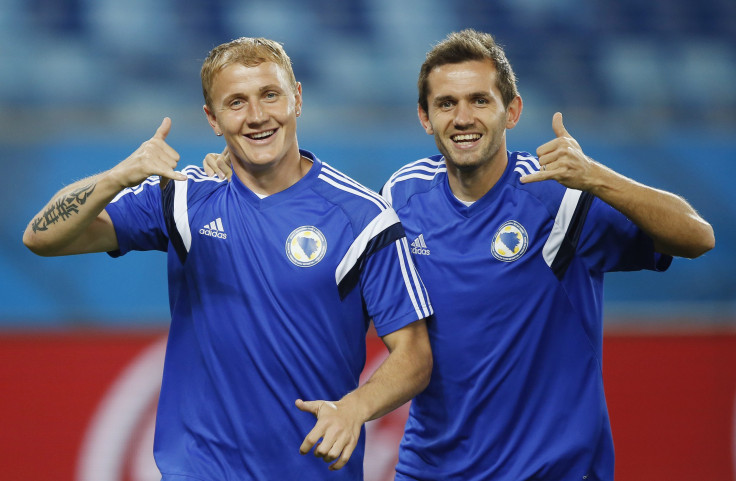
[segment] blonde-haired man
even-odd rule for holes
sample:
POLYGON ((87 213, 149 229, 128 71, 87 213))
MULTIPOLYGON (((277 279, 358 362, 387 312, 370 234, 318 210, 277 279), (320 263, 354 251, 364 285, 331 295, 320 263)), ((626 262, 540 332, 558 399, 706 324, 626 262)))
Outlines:
POLYGON ((225 138, 227 158, 235 174, 231 183, 207 175, 200 168, 189 166, 176 172, 179 155, 166 141, 172 122, 166 117, 154 136, 127 158, 109 170, 76 183, 58 192, 28 225, 23 242, 38 255, 62 255, 105 251, 116 257, 133 250, 160 250, 168 253, 171 324, 157 417, 154 451, 163 481, 284 480, 362 479, 364 424, 403 404, 426 386, 431 372, 432 358, 424 319, 433 311, 413 264, 404 232, 394 210, 379 196, 318 159, 313 153, 298 148, 296 129, 302 106, 302 88, 293 75, 289 58, 278 43, 265 39, 242 38, 214 48, 203 64, 202 77, 206 116, 215 134, 225 138), (365 384, 357 386, 365 360, 365 336, 371 319, 391 354, 365 384), (298 456, 313 450, 316 456, 298 456))

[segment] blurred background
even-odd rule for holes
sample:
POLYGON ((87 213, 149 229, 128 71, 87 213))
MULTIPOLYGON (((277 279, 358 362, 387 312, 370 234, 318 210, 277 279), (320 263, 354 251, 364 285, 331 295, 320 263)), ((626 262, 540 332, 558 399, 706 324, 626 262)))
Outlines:
MULTIPOLYGON (((736 325, 736 190, 732 188, 736 143, 736 3, 732 0, 617 0, 514 0, 449 2, 437 0, 274 0, 267 2, 224 0, 128 0, 0 0, 0 157, 8 185, 2 191, 0 246, 0 333, 3 389, 12 390, 6 418, 40 423, 58 419, 48 413, 49 385, 57 386, 57 397, 76 407, 66 386, 89 387, 89 405, 78 412, 79 424, 85 427, 107 387, 145 347, 165 334, 169 319, 164 254, 139 252, 114 261, 104 254, 48 259, 33 256, 20 242, 26 224, 59 187, 113 166, 151 137, 165 115, 174 120, 168 143, 181 154, 183 164, 200 164, 207 152, 220 152, 225 144, 211 132, 204 115, 199 69, 210 48, 240 36, 265 36, 282 42, 303 85, 304 107, 299 122, 299 144, 376 191, 400 165, 437 152, 432 138, 423 133, 416 116, 416 78, 426 51, 452 31, 470 27, 492 33, 505 49, 516 73, 524 105, 521 121, 508 135, 509 149, 532 151, 552 137, 551 120, 554 112, 563 111, 566 127, 589 155, 633 179, 683 195, 715 227, 716 249, 696 260, 676 260, 667 273, 611 274, 606 287, 606 343, 618 357, 605 364, 610 404, 627 406, 611 412, 617 441, 626 436, 625 415, 652 393, 652 411, 632 415, 631 433, 642 434, 642 421, 676 400, 692 400, 694 406, 664 419, 653 435, 665 437, 675 418, 690 419, 691 428, 721 435, 696 442, 714 460, 689 463, 699 480, 705 466, 720 466, 716 479, 733 477, 735 426, 733 335, 736 325), (642 392, 619 392, 613 371, 632 362, 643 357, 621 376, 621 386, 639 382, 642 392), (663 394, 685 383, 686 375, 709 385, 663 394), (696 403, 696 393, 718 397, 718 407, 696 403), (650 378, 630 378, 647 365, 650 378), (695 419, 692 409, 716 418, 695 419), (652 383, 672 378, 654 393, 652 383), (668 356, 684 364, 675 371, 668 356), (707 360, 701 372, 692 366, 707 360)), ((680 459, 693 448, 682 446, 660 455, 665 459, 680 459)), ((20 444, 8 428, 0 448, 20 444)), ((83 429, 75 425, 66 430, 76 432, 72 446, 81 443, 83 429)), ((25 428, 25 439, 37 444, 33 431, 25 428)), ((666 479, 655 465, 651 472, 658 479, 666 479)))

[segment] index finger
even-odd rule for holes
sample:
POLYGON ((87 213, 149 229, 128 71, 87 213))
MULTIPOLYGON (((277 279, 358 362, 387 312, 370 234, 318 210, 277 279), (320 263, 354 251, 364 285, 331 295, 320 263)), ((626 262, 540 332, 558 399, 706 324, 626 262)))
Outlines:
POLYGON ((299 449, 300 453, 304 455, 308 453, 318 442, 322 438, 324 434, 321 430, 318 430, 316 425, 308 434, 305 438, 299 449))
POLYGON ((538 158, 550 153, 557 149, 559 141, 559 138, 555 138, 543 144, 536 149, 536 154, 538 158))

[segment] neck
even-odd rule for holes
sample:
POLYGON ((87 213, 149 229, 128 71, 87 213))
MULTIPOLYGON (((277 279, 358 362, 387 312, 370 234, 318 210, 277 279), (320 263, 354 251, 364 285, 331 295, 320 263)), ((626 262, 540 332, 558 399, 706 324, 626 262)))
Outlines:
POLYGON ((298 182, 301 178, 305 176, 312 166, 311 160, 301 156, 297 149, 296 154, 292 154, 273 165, 259 165, 247 164, 237 161, 233 162, 233 170, 243 184, 257 194, 268 196, 285 190, 298 182))
POLYGON ((447 170, 450 189, 457 198, 463 201, 470 202, 476 201, 482 197, 496 184, 503 174, 508 163, 507 155, 505 149, 499 149, 498 153, 489 161, 479 165, 459 167, 447 161, 447 170))

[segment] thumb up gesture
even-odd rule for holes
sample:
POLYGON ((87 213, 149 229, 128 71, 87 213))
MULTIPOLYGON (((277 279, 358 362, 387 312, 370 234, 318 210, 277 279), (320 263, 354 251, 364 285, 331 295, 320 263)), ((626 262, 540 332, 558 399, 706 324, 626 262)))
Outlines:
POLYGON ((562 113, 558 112, 553 115, 552 122, 552 130, 556 137, 537 148, 536 153, 539 160, 540 167, 539 171, 521 178, 521 183, 527 183, 552 179, 570 188, 582 190, 589 190, 594 186, 598 164, 584 154, 580 146, 564 126, 562 113))

